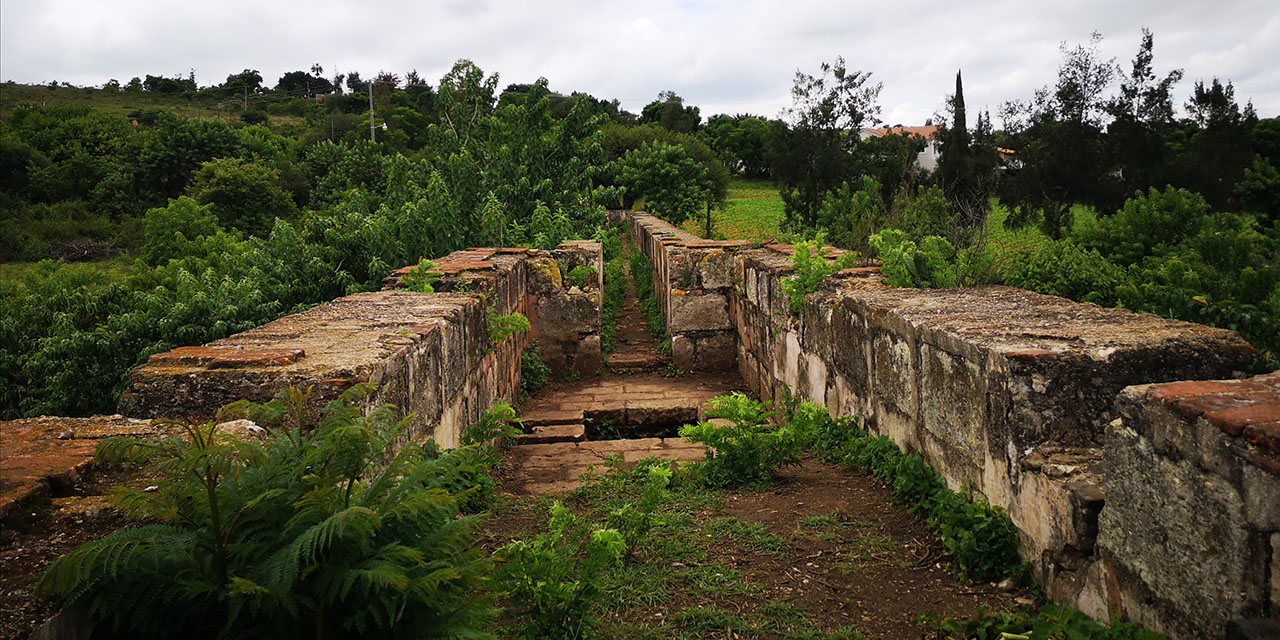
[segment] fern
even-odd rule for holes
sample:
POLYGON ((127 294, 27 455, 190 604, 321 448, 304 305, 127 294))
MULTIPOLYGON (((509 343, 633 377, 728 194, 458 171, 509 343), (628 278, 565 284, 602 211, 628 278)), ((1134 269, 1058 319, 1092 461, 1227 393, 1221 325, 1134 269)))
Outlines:
POLYGON ((461 513, 488 476, 474 446, 442 453, 430 445, 405 445, 392 456, 385 451, 403 435, 405 423, 383 407, 363 416, 359 408, 369 387, 352 390, 324 409, 317 421, 307 418, 308 393, 288 390, 267 405, 251 408, 255 416, 274 417, 281 425, 267 443, 243 442, 222 436, 215 423, 186 425, 188 438, 146 443, 109 442, 98 452, 105 457, 149 457, 163 478, 152 493, 119 492, 115 496, 132 511, 164 522, 125 530, 81 547, 53 563, 38 581, 38 591, 87 605, 91 615, 124 636, 155 637, 170 635, 177 629, 194 636, 305 637, 375 636, 462 637, 479 635, 492 614, 491 601, 477 594, 490 564, 471 544, 479 519, 461 513))

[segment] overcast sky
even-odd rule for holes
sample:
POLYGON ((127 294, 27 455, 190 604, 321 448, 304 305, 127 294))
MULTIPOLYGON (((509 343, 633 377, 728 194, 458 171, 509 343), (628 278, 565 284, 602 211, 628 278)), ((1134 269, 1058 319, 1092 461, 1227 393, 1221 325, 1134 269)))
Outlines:
POLYGON ((870 71, 885 85, 879 101, 888 124, 919 124, 940 109, 961 68, 969 110, 1031 96, 1035 88, 1054 82, 1061 42, 1086 43, 1092 30, 1103 33, 1103 52, 1128 68, 1145 26, 1154 32, 1156 71, 1184 68, 1187 76, 1176 89, 1178 102, 1184 102, 1196 79, 1230 78, 1240 101, 1252 100, 1261 117, 1280 116, 1280 4, 1276 0, 1044 1, 1026 0, 847 2, 809 0, 764 1, 452 0, 338 2, 131 0, 1 0, 0 5, 0 79, 98 85, 110 78, 186 75, 193 68, 200 86, 219 83, 244 68, 258 69, 270 86, 285 72, 321 64, 327 76, 356 69, 366 77, 384 69, 401 75, 414 68, 434 85, 457 58, 470 58, 488 73, 500 73, 500 87, 546 77, 556 92, 584 91, 603 99, 617 98, 633 113, 668 88, 702 109, 702 115, 749 112, 774 117, 791 102, 789 92, 796 69, 816 73, 820 63, 844 55, 850 68, 870 71))

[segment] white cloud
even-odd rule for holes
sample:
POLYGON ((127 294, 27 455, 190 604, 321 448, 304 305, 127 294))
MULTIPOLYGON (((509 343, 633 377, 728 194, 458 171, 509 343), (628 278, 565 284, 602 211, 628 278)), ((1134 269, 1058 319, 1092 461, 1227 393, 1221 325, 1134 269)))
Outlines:
POLYGON ((816 72, 819 64, 843 54, 851 67, 870 71, 885 85, 880 99, 884 119, 909 124, 933 115, 953 89, 955 70, 962 68, 970 107, 996 109, 1003 101, 1030 97, 1036 88, 1054 82, 1061 42, 1086 42, 1094 29, 1104 33, 1103 53, 1127 67, 1145 25, 1156 34, 1156 70, 1186 68, 1187 80, 1177 89, 1183 101, 1196 78, 1231 78, 1241 101, 1252 99, 1262 116, 1280 115, 1280 19, 1271 0, 1087 2, 1045 4, 989 0, 965 3, 906 1, 889 5, 812 0, 680 1, 491 0, 270 2, 234 0, 205 4, 150 0, 6 0, 0 4, 0 78, 26 82, 64 81, 86 85, 150 74, 184 74, 193 68, 201 84, 214 83, 245 68, 258 69, 271 84, 285 72, 321 63, 328 72, 357 70, 368 76, 382 69, 402 74, 413 68, 434 83, 458 58, 469 58, 507 83, 547 77, 554 89, 619 99, 633 112, 669 88, 702 108, 702 114, 752 112, 774 117, 787 104, 794 71, 816 72))

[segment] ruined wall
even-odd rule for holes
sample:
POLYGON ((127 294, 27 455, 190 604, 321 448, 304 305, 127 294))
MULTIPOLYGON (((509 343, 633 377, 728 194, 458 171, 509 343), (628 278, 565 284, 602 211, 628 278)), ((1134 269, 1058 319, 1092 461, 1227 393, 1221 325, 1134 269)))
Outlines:
POLYGON ((1110 602, 1142 625, 1175 637, 1221 637, 1230 620, 1240 618, 1280 618, 1280 372, 1245 380, 1186 382, 1135 386, 1124 390, 1117 403, 1120 416, 1110 424, 1104 453, 1106 504, 1100 516, 1099 551, 1109 577, 1110 602))
POLYGON ((550 253, 520 249, 476 249, 456 252, 436 262, 442 277, 435 294, 396 290, 407 267, 392 274, 384 291, 351 295, 200 347, 184 347, 156 355, 132 373, 120 403, 121 412, 132 417, 212 417, 222 405, 240 399, 267 401, 282 387, 312 388, 312 406, 318 409, 355 384, 368 381, 378 387, 368 404, 394 403, 404 414, 416 413, 408 436, 415 439, 431 437, 444 446, 455 446, 463 429, 499 400, 514 401, 519 387, 521 353, 536 338, 554 368, 592 373, 599 368, 600 285, 578 292, 565 287, 559 273, 564 264, 591 264, 600 272, 600 244, 570 243, 550 253), (535 329, 493 346, 488 339, 488 314, 525 313, 535 329))
POLYGON ((648 214, 638 213, 623 216, 633 240, 652 263, 655 293, 671 339, 673 365, 684 371, 723 371, 733 369, 736 347, 736 335, 732 321, 733 287, 733 254, 750 247, 750 243, 703 240, 648 214))
MULTIPOLYGON (((1142 619, 1140 597, 1117 589, 1115 567, 1163 560, 1131 556, 1139 548, 1150 549, 1150 539, 1134 543, 1108 563, 1100 561, 1098 542, 1101 527, 1104 540, 1129 540, 1120 534, 1130 516, 1100 520, 1100 514, 1138 510, 1167 527, 1178 527, 1186 514, 1134 501, 1130 493, 1112 494, 1122 441, 1108 435, 1119 393, 1130 385, 1232 377, 1249 364, 1253 348, 1232 332, 997 286, 945 290, 889 289, 876 268, 848 269, 828 278, 821 291, 806 298, 802 314, 791 313, 781 283, 791 273, 791 246, 771 245, 762 248, 732 247, 726 309, 733 326, 736 365, 745 381, 764 400, 778 400, 788 394, 808 398, 838 415, 859 415, 868 429, 889 436, 905 450, 919 452, 954 489, 973 491, 1007 510, 1022 537, 1022 555, 1032 564, 1037 582, 1054 598, 1105 620, 1110 605, 1142 619)), ((635 216, 630 229, 675 297, 672 275, 703 249, 648 216, 635 216)), ((1201 550, 1227 564, 1258 560, 1258 554, 1237 558, 1240 549, 1201 550)), ((1243 526, 1240 512, 1214 515, 1232 526, 1243 526)), ((1215 587, 1196 585, 1185 588, 1203 594, 1215 587)), ((1279 615, 1253 607, 1240 613, 1279 615)), ((1251 545, 1260 548, 1263 533, 1255 533, 1251 545)), ((1268 415, 1280 421, 1280 405, 1268 415)))

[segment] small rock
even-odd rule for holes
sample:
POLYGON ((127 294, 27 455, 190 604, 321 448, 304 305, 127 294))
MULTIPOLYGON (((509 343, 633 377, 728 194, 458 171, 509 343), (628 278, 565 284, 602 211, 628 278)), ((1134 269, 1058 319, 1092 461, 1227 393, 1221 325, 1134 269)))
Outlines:
POLYGON ((998 589, 1005 591, 1009 591, 1014 589, 1014 581, 1010 578, 1006 578, 993 586, 995 586, 998 589))
POLYGON ((239 419, 218 424, 219 431, 243 439, 248 439, 265 440, 268 431, 250 420, 244 419, 239 419))
POLYGON ((582 289, 575 285, 569 288, 569 294, 573 295, 574 294, 579 294, 583 292, 582 289))
POLYGON ((74 430, 69 429, 58 434, 57 439, 61 440, 65 440, 74 439, 75 435, 74 430))
POLYGON ((1018 597, 1013 600, 1018 604, 1026 606, 1030 606, 1034 605, 1034 601, 1032 599, 1024 597, 1018 597))
POLYGON ((156 485, 149 485, 143 489, 143 491, 149 493, 153 492, 158 491, 158 486, 156 485))

